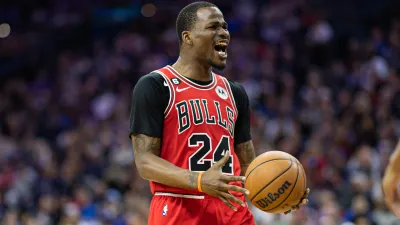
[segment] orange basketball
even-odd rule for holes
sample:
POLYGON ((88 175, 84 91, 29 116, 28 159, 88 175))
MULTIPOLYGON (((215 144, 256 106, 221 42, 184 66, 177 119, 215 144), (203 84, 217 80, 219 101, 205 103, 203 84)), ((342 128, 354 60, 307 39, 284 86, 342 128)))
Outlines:
POLYGON ((246 172, 245 188, 249 190, 248 198, 252 203, 255 206, 261 210, 270 213, 281 213, 290 210, 291 207, 299 203, 306 189, 306 176, 303 168, 299 161, 296 158, 289 154, 281 151, 270 151, 262 154, 255 158, 249 166, 246 172))

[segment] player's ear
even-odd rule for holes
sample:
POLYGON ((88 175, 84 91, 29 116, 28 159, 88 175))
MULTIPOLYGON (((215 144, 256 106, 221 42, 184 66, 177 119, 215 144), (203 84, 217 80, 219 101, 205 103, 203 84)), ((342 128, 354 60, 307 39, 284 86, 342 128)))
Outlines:
POLYGON ((193 44, 192 39, 192 37, 190 31, 183 31, 182 34, 182 38, 183 42, 189 45, 192 45, 193 44))

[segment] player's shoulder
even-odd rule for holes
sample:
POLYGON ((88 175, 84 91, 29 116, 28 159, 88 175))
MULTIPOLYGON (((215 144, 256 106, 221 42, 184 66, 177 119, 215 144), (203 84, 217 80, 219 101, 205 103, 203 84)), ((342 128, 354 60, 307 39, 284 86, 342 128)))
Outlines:
POLYGON ((232 93, 234 96, 235 97, 247 97, 247 94, 243 86, 238 82, 233 81, 229 79, 225 79, 228 81, 228 85, 229 84, 232 91, 232 93))
POLYGON ((218 78, 219 79, 225 79, 228 83, 233 93, 234 92, 240 92, 245 91, 243 87, 240 83, 236 82, 225 77, 218 74, 214 73, 218 78))
POLYGON ((143 85, 148 86, 146 85, 152 86, 157 85, 155 86, 163 85, 164 80, 163 76, 155 71, 153 71, 143 76, 138 80, 137 85, 143 85))
POLYGON ((167 89, 169 88, 164 85, 165 80, 164 80, 163 76, 156 72, 151 72, 141 77, 137 82, 133 90, 133 92, 138 93, 145 93, 148 95, 152 95, 156 96, 162 94, 167 94, 169 90, 167 89))

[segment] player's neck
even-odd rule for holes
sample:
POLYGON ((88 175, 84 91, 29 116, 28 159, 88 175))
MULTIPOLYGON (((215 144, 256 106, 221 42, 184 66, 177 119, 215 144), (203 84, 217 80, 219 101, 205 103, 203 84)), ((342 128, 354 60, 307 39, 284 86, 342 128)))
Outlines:
POLYGON ((185 60, 184 58, 180 57, 179 57, 177 61, 172 66, 176 71, 182 75, 191 79, 197 80, 200 81, 208 81, 212 80, 211 69, 211 67, 207 65, 207 66, 202 65, 194 60, 185 60))

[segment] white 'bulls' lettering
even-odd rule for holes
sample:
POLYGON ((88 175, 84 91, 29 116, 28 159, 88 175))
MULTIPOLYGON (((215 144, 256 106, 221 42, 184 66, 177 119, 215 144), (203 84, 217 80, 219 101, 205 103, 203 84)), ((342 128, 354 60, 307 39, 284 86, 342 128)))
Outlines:
POLYGON ((222 111, 219 101, 214 101, 214 105, 210 105, 216 108, 217 115, 210 115, 208 100, 204 99, 191 99, 189 100, 184 100, 176 104, 175 106, 177 110, 179 125, 178 132, 180 134, 189 128, 193 122, 194 125, 199 125, 204 123, 209 124, 217 124, 222 127, 229 131, 230 134, 233 138, 234 132, 234 111, 230 107, 226 107, 225 111, 222 111))

